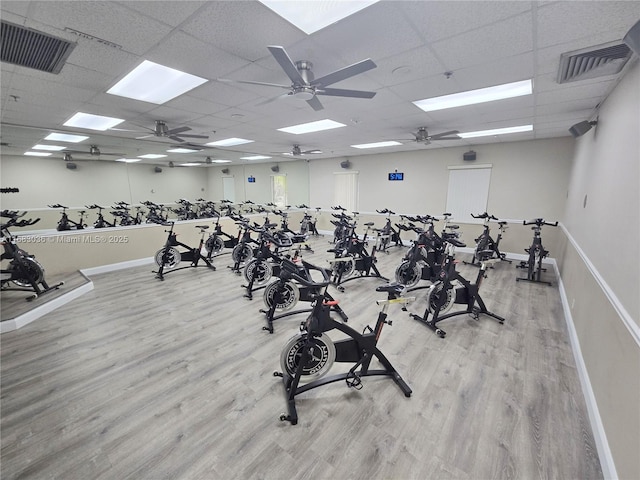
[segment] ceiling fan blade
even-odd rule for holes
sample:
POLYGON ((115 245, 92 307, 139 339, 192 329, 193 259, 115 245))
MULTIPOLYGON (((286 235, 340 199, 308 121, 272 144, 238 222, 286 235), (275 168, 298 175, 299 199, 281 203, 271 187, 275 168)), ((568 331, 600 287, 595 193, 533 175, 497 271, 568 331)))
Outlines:
POLYGON ((152 135, 147 135, 139 137, 136 137, 136 139, 143 139, 153 137, 157 135, 153 134, 150 134, 152 135))
POLYGON ((448 140, 461 140, 462 138, 457 136, 455 137, 434 137, 436 136, 432 137, 429 139, 433 141, 448 140))
MULTIPOLYGON (((430 136, 431 140, 442 139, 444 138, 442 137, 447 137, 450 135, 456 135, 460 132, 456 130, 455 130, 444 132, 430 136)), ((452 137, 452 139, 456 139, 461 137, 452 137)))
POLYGON ((170 138, 172 140, 179 142, 185 142, 185 140, 177 136, 173 135, 169 135, 168 138, 170 138))
POLYGON ((316 96, 313 97, 306 102, 316 111, 322 110, 324 107, 316 96))
POLYGON ((377 67, 377 65, 370 59, 366 59, 331 73, 322 77, 316 79, 311 82, 312 85, 316 85, 327 86, 333 84, 377 67))
POLYGON ((210 138, 206 135, 187 134, 186 134, 182 134, 181 136, 183 137, 194 138, 200 138, 206 139, 210 138))
POLYGON ((283 47, 279 46, 267 46, 268 49, 284 71, 294 84, 299 85, 306 85, 307 82, 304 80, 293 61, 291 59, 286 52, 283 47))
POLYGON ((321 154, 322 152, 321 150, 315 149, 313 150, 309 150, 301 152, 301 154, 305 155, 308 154, 321 154))
POLYGON ((187 126, 183 126, 181 127, 180 127, 168 130, 165 133, 168 135, 173 135, 181 133, 187 131, 191 130, 191 128, 187 126))
POLYGON ((328 88, 324 88, 317 91, 316 94, 319 95, 337 96, 359 98, 365 98, 369 99, 374 97, 376 94, 376 92, 363 91, 357 90, 344 89, 328 88))
POLYGON ((241 80, 234 80, 230 79, 218 78, 217 80, 221 82, 230 83, 238 83, 256 85, 268 86, 282 88, 286 89, 290 89, 291 87, 286 85, 276 84, 264 82, 251 81, 241 80))

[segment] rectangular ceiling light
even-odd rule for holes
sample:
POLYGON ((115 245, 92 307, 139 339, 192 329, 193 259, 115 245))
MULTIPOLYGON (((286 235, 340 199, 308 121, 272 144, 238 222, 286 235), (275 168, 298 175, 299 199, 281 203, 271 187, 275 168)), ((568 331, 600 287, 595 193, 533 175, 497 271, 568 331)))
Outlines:
POLYGON ((24 155, 29 156, 38 156, 43 157, 53 155, 50 153, 44 152, 40 152, 28 151, 24 153, 24 155))
POLYGON ((533 125, 524 125, 522 126, 510 127, 488 130, 471 132, 463 133, 458 133, 457 135, 462 138, 473 138, 487 136, 524 132, 533 131, 533 125))
POLYGON ((119 119, 117 118, 78 112, 62 125, 95 130, 104 131, 117 125, 124 122, 124 119, 119 119))
POLYGON ((194 166, 198 166, 202 164, 199 163, 183 163, 179 165, 184 166, 190 166, 188 167, 194 166))
POLYGON ((474 90, 448 95, 425 99, 412 102, 421 109, 426 112, 482 103, 532 94, 532 79, 522 81, 474 90))
POLYGON ((137 67, 107 91, 106 93, 156 104, 162 104, 206 82, 206 79, 145 60, 137 67))
POLYGON ((39 150, 59 151, 63 150, 68 147, 63 146, 49 145, 37 144, 32 147, 32 149, 39 150))
POLYGON ((347 125, 327 119, 318 121, 301 124, 289 127, 279 128, 278 131, 282 131, 286 133, 299 134, 309 133, 343 127, 347 125))
POLYGON ((210 146, 218 146, 225 147, 239 145, 253 142, 253 140, 249 140, 240 138, 234 138, 229 138, 213 142, 206 143, 205 145, 210 146))
POLYGON ((256 155, 252 156, 240 157, 241 159, 248 160, 260 160, 272 158, 271 156, 259 155, 256 155))
POLYGON ((54 141, 62 141, 72 143, 78 143, 85 140, 89 138, 88 136, 84 136, 68 134, 52 133, 43 139, 54 141))
POLYGON ((315 0, 313 3, 276 0, 261 0, 259 1, 280 16, 304 32, 308 35, 351 15, 378 1, 379 0, 362 0, 340 1, 315 0))
POLYGON ((122 158, 114 160, 118 162, 129 163, 133 163, 141 161, 139 160, 141 159, 125 158, 122 158))
POLYGON ((213 160, 212 159, 212 163, 231 163, 231 160, 217 159, 213 160))
POLYGON ((174 153, 192 153, 200 151, 200 150, 185 148, 175 148, 171 149, 168 149, 167 152, 174 153))
POLYGON ((141 155, 137 156, 140 158, 149 159, 155 159, 160 158, 167 157, 167 155, 161 154, 143 154, 145 155, 141 155))
POLYGON ((361 149, 376 148, 391 146, 401 145, 401 143, 396 141, 382 141, 384 142, 369 143, 367 144, 351 145, 351 147, 357 148, 361 149))

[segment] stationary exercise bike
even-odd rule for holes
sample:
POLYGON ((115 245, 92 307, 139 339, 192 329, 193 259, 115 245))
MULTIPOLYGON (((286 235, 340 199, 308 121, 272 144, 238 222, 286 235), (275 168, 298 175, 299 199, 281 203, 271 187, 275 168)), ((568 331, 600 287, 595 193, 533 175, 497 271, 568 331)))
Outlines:
POLYGON ((423 315, 410 314, 411 317, 425 324, 435 332, 441 338, 446 337, 446 332, 437 326, 439 322, 456 316, 468 314, 477 321, 481 313, 491 317, 503 324, 505 319, 487 310, 486 306, 479 293, 480 286, 486 275, 487 268, 492 264, 500 261, 500 258, 491 258, 495 251, 489 250, 478 252, 480 267, 474 284, 463 278, 456 269, 454 257, 455 247, 465 247, 464 243, 454 238, 446 238, 445 256, 438 275, 438 281, 430 287, 426 298, 427 306, 423 315), (443 308, 451 302, 451 298, 455 299, 453 303, 466 305, 466 309, 442 315, 443 308), (453 285, 454 281, 458 282, 459 286, 453 285))
MULTIPOLYGON (((312 389, 338 381, 344 380, 348 387, 358 390, 363 387, 362 378, 368 376, 382 376, 389 377, 398 385, 405 396, 410 398, 412 390, 377 346, 384 324, 392 324, 387 318, 389 305, 396 304, 405 306, 416 298, 402 297, 404 287, 395 283, 377 287, 376 291, 387 293, 387 300, 378 300, 377 304, 382 306, 374 330, 367 326, 362 333, 331 317, 330 312, 336 301, 326 302, 321 294, 315 296, 312 313, 300 327, 301 332, 289 340, 283 348, 280 359, 282 372, 276 371, 273 375, 282 378, 289 413, 280 415, 280 420, 296 425, 298 421, 295 397, 312 389), (334 362, 354 363, 348 372, 325 377, 334 362), (350 337, 333 342, 327 333, 332 330, 337 330, 350 337), (383 368, 374 370, 370 368, 371 361, 375 358, 380 362, 383 368), (300 381, 310 380, 301 386, 300 381)), ((312 288, 326 288, 329 284, 329 273, 323 269, 324 282, 305 281, 306 285, 312 288)))
POLYGON ((96 204, 88 206, 84 205, 88 209, 98 209, 98 215, 97 219, 94 223, 94 228, 101 228, 114 227, 116 226, 116 222, 111 223, 106 220, 101 212, 104 208, 96 204))
POLYGON ((224 248, 233 249, 239 242, 239 235, 233 236, 223 231, 220 222, 220 214, 217 214, 215 223, 214 224, 214 231, 208 238, 205 243, 205 248, 208 253, 207 258, 210 259, 215 255, 220 255, 224 248))
POLYGON ((472 217, 478 219, 484 219, 483 231, 481 235, 475 239, 476 245, 474 252, 473 258, 471 262, 463 262, 466 264, 479 267, 481 264, 479 257, 479 253, 489 250, 493 251, 492 257, 504 262, 512 263, 512 261, 507 259, 505 254, 499 250, 499 245, 505 231, 508 227, 506 221, 501 221, 494 216, 485 212, 478 215, 471 214, 472 217), (497 221, 499 226, 499 233, 495 241, 491 236, 489 224, 490 220, 497 221))
POLYGON ((393 228, 391 221, 391 215, 395 215, 396 213, 386 208, 378 211, 376 208, 376 212, 380 214, 387 214, 386 222, 380 233, 378 250, 383 252, 388 253, 388 247, 390 246, 391 242, 395 243, 395 246, 403 246, 400 236, 399 231, 393 228))
POLYGON ((194 248, 177 240, 177 234, 173 232, 175 222, 163 223, 166 227, 170 225, 170 229, 164 231, 169 233, 164 247, 157 251, 154 258, 156 263, 159 267, 158 271, 152 272, 157 274, 156 278, 164 281, 164 275, 180 270, 192 267, 206 266, 215 271, 216 267, 211 263, 209 259, 202 255, 202 250, 204 243, 204 238, 206 231, 209 227, 206 225, 199 225, 194 228, 199 228, 201 236, 198 247, 194 248), (176 268, 182 261, 190 263, 185 267, 176 268), (181 252, 177 247, 181 247, 187 250, 181 252), (200 264, 200 261, 204 262, 204 266, 200 264))
POLYGON ((57 228, 58 231, 66 231, 76 229, 78 230, 86 228, 87 226, 84 222, 84 217, 85 211, 79 211, 80 218, 78 222, 76 222, 70 219, 69 218, 66 212, 67 207, 60 204, 56 204, 52 205, 47 205, 51 208, 62 208, 62 214, 60 220, 58 221, 57 228))
POLYGON ((523 221, 523 225, 534 225, 532 229, 534 233, 532 243, 529 248, 524 250, 530 255, 527 261, 522 261, 516 268, 527 268, 527 278, 516 277, 516 281, 525 281, 548 284, 551 287, 551 282, 541 280, 541 272, 547 270, 541 266, 543 261, 550 252, 543 247, 541 237, 541 229, 543 225, 557 227, 558 222, 552 223, 545 222, 543 218, 539 218, 529 221, 523 221))
POLYGON ((316 211, 314 215, 309 214, 308 211, 309 207, 304 204, 298 205, 295 207, 297 208, 305 209, 301 222, 300 227, 300 234, 310 234, 316 237, 320 236, 320 235, 317 229, 317 217, 322 207, 316 207, 315 209, 316 211))
MULTIPOLYGON (((328 293, 327 289, 319 286, 308 286, 309 282, 313 283, 311 271, 322 271, 322 269, 301 259, 301 262, 283 257, 280 266, 280 270, 277 279, 266 286, 263 295, 263 299, 266 309, 259 310, 266 315, 267 326, 262 328, 270 333, 274 333, 273 322, 276 320, 298 314, 311 312, 312 308, 292 310, 299 302, 312 302, 321 294, 325 300, 330 302, 335 299, 328 293), (276 315, 276 311, 283 312, 276 315)), ((344 312, 336 303, 332 309, 346 322, 348 318, 344 312)))
POLYGON ((1 260, 10 260, 7 268, 1 269, 1 291, 20 291, 33 292, 25 299, 30 302, 39 296, 59 288, 65 282, 60 282, 54 285, 49 285, 45 280, 45 273, 44 268, 34 257, 18 246, 16 240, 8 229, 12 227, 24 227, 36 224, 41 219, 17 220, 27 213, 21 212, 5 210, 0 213, 1 217, 9 219, 0 225, 3 250, 1 260), (10 287, 11 283, 18 287, 10 287))

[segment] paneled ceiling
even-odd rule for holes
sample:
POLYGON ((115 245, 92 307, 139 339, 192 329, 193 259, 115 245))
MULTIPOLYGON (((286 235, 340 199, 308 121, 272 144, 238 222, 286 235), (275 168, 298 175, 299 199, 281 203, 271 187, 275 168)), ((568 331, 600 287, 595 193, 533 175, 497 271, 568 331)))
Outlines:
MULTIPOLYGON (((640 16, 640 1, 382 1, 308 36, 257 1, 4 1, 0 4, 3 20, 77 43, 58 75, 1 62, 2 155, 21 155, 53 131, 88 135, 90 139, 71 145, 74 160, 115 160, 114 152, 129 157, 152 153, 169 155, 147 163, 202 162, 207 157, 247 164, 240 156, 270 155, 269 163, 292 159, 282 155, 298 143, 302 150, 320 149, 322 153, 304 158, 330 158, 567 136, 570 125, 594 118, 598 107, 627 69, 618 74, 561 84, 556 81, 561 53, 621 40, 640 16), (219 78, 282 84, 291 83, 266 47, 271 44, 284 47, 293 61, 310 60, 316 78, 370 57, 378 67, 331 86, 377 92, 373 99, 321 96, 324 109, 316 112, 304 101, 290 96, 273 100, 284 91, 270 86, 223 82, 219 78), (203 77, 208 82, 160 106, 105 93, 144 59, 203 77), (411 101, 533 78, 533 94, 518 98, 425 113, 411 101), (166 149, 181 145, 167 138, 136 139, 148 133, 158 119, 166 122, 168 128, 191 127, 187 133, 209 136, 190 143, 202 144, 231 137, 250 139, 254 142, 230 148, 207 148, 191 154, 167 154, 166 149), (532 123, 534 131, 507 135, 435 142, 428 145, 410 141, 419 127, 426 127, 431 135, 450 130, 470 132, 532 123), (100 132, 62 126, 76 111, 126 119, 117 129, 100 132), (278 128, 329 118, 347 125, 341 129, 297 135, 281 132, 278 128), (350 145, 386 140, 407 140, 399 146, 360 151, 350 145), (97 145, 103 154, 96 158, 88 154, 91 145, 97 145)), ((51 161, 62 161, 62 153, 53 153, 51 161)))

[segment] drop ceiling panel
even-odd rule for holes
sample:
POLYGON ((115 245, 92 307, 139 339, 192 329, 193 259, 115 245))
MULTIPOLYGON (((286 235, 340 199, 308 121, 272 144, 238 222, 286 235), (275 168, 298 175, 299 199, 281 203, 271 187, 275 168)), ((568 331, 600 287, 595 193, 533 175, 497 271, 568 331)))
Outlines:
POLYGON ((182 23, 197 12, 197 11, 208 2, 202 1, 183 0, 179 1, 149 1, 138 0, 134 1, 127 1, 117 2, 125 7, 136 11, 147 17, 152 18, 168 25, 175 27, 182 23))
POLYGON ((444 73, 445 69, 443 65, 427 46, 422 46, 394 55, 376 60, 377 68, 369 74, 374 77, 375 81, 384 86, 391 86, 400 85, 439 73, 444 73))
POLYGON ((570 87, 551 90, 541 92, 536 95, 536 100, 538 105, 542 105, 554 103, 564 102, 575 99, 591 99, 595 106, 597 99, 606 93, 610 87, 610 81, 603 81, 595 83, 581 85, 579 84, 571 84, 570 87))

